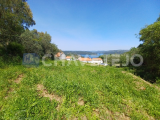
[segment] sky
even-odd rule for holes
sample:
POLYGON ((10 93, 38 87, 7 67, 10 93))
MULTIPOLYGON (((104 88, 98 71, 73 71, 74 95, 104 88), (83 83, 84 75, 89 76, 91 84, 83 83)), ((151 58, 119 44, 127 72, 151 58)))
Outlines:
POLYGON ((40 32, 46 32, 51 35, 52 39, 51 42, 57 45, 59 49, 64 50, 82 51, 115 50, 128 50, 133 47, 137 47, 141 43, 135 34, 139 34, 139 31, 147 25, 154 23, 159 16, 160 12, 160 0, 28 0, 27 3, 28 3, 33 14, 33 18, 36 22, 36 25, 30 27, 30 30, 36 29, 40 32))

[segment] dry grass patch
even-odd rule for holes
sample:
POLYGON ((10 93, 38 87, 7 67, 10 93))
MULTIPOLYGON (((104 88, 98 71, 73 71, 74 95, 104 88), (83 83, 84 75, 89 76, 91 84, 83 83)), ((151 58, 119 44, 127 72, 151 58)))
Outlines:
POLYGON ((127 105, 123 108, 126 110, 126 114, 128 114, 129 115, 132 110, 132 107, 129 107, 134 105, 132 101, 131 100, 127 100, 123 99, 122 98, 123 104, 127 105))
POLYGON ((155 120, 155 118, 149 115, 148 114, 146 111, 138 110, 137 112, 141 113, 142 115, 148 118, 148 120, 155 120))
POLYGON ((96 70, 93 70, 90 72, 95 73, 96 73, 96 70))
POLYGON ((143 84, 142 82, 138 81, 133 81, 133 84, 134 82, 136 86, 134 86, 138 89, 136 90, 145 90, 146 89, 143 84))
POLYGON ((20 74, 14 82, 18 84, 20 83, 23 77, 23 74, 20 74))
POLYGON ((47 90, 45 89, 43 85, 39 84, 37 86, 37 90, 42 92, 41 95, 41 96, 46 97, 47 97, 51 100, 53 100, 53 99, 59 102, 62 102, 62 98, 57 95, 53 94, 54 93, 50 94, 49 94, 47 90))
POLYGON ((130 117, 129 117, 123 113, 115 112, 110 111, 108 108, 103 107, 102 110, 95 110, 94 113, 97 114, 98 113, 99 114, 99 118, 103 120, 107 120, 105 119, 110 120, 115 120, 113 119, 120 120, 130 120, 130 117))
MULTIPOLYGON (((83 116, 79 119, 84 120, 88 120, 86 116, 83 116)), ((68 119, 71 120, 80 120, 76 117, 72 117, 74 118, 68 119)))
POLYGON ((123 113, 115 112, 114 114, 114 118, 120 120, 130 120, 130 117, 127 116, 123 113))
POLYGON ((95 109, 93 112, 93 114, 97 116, 98 118, 99 116, 99 109, 95 109))
MULTIPOLYGON (((127 100, 123 99, 124 104, 125 102, 126 108, 126 113, 128 116, 131 112, 133 108, 130 106, 134 106, 134 104, 131 100, 127 100)), ((137 112, 143 114, 143 116, 145 116, 150 120, 155 120, 152 116, 148 115, 148 113, 146 111, 142 110, 137 110, 137 112)), ((120 117, 120 118, 118 119, 123 120, 123 119, 120 119, 121 118, 125 118, 124 119, 125 120, 129 120, 130 118, 125 115, 124 114, 124 113, 119 114, 119 113, 116 112, 116 115, 117 113, 118 117, 120 117)))
POLYGON ((83 98, 80 98, 78 101, 78 105, 82 105, 81 106, 85 104, 83 98))
POLYGON ((8 94, 14 91, 14 89, 13 88, 9 88, 9 91, 8 89, 7 94, 5 98, 6 100, 10 95, 8 94))
MULTIPOLYGON (((98 110, 98 112, 96 111, 99 115, 99 118, 102 120, 107 120, 105 119, 109 120, 112 120, 113 119, 113 115, 112 111, 111 111, 106 108, 101 108, 103 109, 98 110)), ((93 112, 95 113, 95 111, 93 112)))
POLYGON ((59 112, 60 108, 60 105, 58 103, 58 107, 57 105, 56 110, 58 110, 59 112))
MULTIPOLYGON (((127 71, 123 71, 121 72, 129 75, 130 75, 134 78, 142 81, 140 82, 135 83, 138 84, 136 85, 141 84, 145 83, 152 87, 154 87, 160 91, 160 88, 159 87, 152 84, 148 82, 143 79, 138 77, 131 73, 125 72, 127 71), (144 83, 142 83, 142 82, 143 82, 144 83)), ((146 88, 140 88, 144 90, 146 88)))
POLYGON ((82 120, 87 120, 87 117, 86 116, 82 116, 81 119, 82 120))

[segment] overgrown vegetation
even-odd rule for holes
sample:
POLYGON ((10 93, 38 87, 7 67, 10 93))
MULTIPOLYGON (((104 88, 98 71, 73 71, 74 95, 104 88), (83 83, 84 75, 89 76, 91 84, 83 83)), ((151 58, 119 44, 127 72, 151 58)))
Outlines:
MULTIPOLYGON (((160 16, 157 20, 157 21, 150 25, 144 27, 139 33, 139 38, 143 43, 138 46, 137 48, 134 47, 130 49, 131 50, 122 54, 113 54, 107 55, 107 61, 110 66, 114 65, 113 63, 121 64, 119 65, 121 66, 125 66, 126 63, 130 69, 134 70, 134 73, 140 76, 144 79, 152 83, 159 82, 160 78, 160 66, 159 62, 160 58, 160 21, 159 22, 160 16), (140 66, 136 67, 132 65, 130 61, 135 54, 138 54, 142 56, 143 58, 143 64, 140 66), (115 62, 111 62, 115 60, 112 59, 119 59, 119 61, 115 62), (126 61, 128 60, 129 62, 126 61)), ((135 64, 136 64, 140 63, 140 59, 139 57, 135 57, 133 60, 135 64)), ((101 57, 105 62, 106 56, 106 55, 102 55, 101 57)))
POLYGON ((0 1, 0 46, 0 57, 3 57, 3 59, 11 59, 12 61, 13 56, 17 56, 22 57, 23 53, 36 53, 41 57, 45 54, 51 53, 54 54, 58 52, 59 50, 56 44, 51 43, 51 37, 47 32, 43 33, 44 32, 39 32, 36 30, 28 30, 29 27, 35 25, 35 21, 33 20, 33 16, 28 4, 27 4, 26 0, 14 0, 16 1, 10 0, 3 0, 5 1, 0 1))
MULTIPOLYGON (((143 57, 144 61, 142 65, 143 66, 137 67, 132 67, 132 69, 134 69, 136 74, 139 75, 146 80, 152 83, 158 82, 158 81, 160 78, 160 66, 159 62, 160 58, 159 52, 160 54, 160 22, 158 17, 157 21, 150 25, 146 26, 141 30, 139 34, 140 36, 140 41, 144 42, 137 47, 137 48, 132 49, 127 53, 132 54, 139 54, 143 57)), ((139 64, 140 60, 139 59, 136 60, 139 64)))
POLYGON ((140 120, 160 119, 160 99, 160 88, 156 86, 146 82, 139 77, 137 77, 130 73, 125 71, 121 68, 98 66, 89 66, 85 65, 83 66, 79 62, 77 67, 75 66, 74 61, 70 63, 66 62, 64 67, 62 61, 58 61, 56 66, 54 66, 54 61, 48 61, 48 63, 52 63, 52 66, 48 67, 41 65, 37 68, 26 68, 20 65, 11 65, 1 68, 0 79, 0 119, 77 119, 87 119, 91 120, 96 119, 142 119, 140 120))
MULTIPOLYGON (((127 62, 126 55, 128 54, 129 58, 135 54, 139 54, 143 56, 144 62, 141 67, 133 67, 129 62, 128 67, 121 68, 98 66, 90 66, 90 64, 82 66, 79 61, 77 66, 73 63, 76 61, 66 62, 59 61, 55 67, 54 61, 47 60, 53 65, 48 67, 41 65, 36 68, 27 68, 21 65, 22 61, 22 53, 36 53, 41 57, 46 53, 54 54, 60 51, 56 45, 51 42, 51 36, 46 32, 39 32, 36 30, 28 30, 29 27, 35 24, 32 13, 26 1, 27 0, 1 0, 0 3, 0 77, 0 119, 46 119, 87 119, 91 120, 104 119, 120 119, 124 120, 134 119, 149 120, 160 119, 160 88, 155 84, 151 84, 141 79, 141 77, 153 83, 160 83, 160 67, 159 63, 160 55, 160 17, 154 24, 147 26, 140 31, 140 39, 143 43, 136 48, 132 48, 130 51, 120 55, 120 61, 114 62, 122 65, 127 62), (138 77, 130 73, 138 74, 138 77)), ((107 61, 109 65, 112 65, 112 59, 117 59, 119 55, 108 55, 107 61)), ((134 62, 139 64, 139 59, 135 57, 134 62)), ((100 56, 104 59, 105 59, 105 56, 100 56)))

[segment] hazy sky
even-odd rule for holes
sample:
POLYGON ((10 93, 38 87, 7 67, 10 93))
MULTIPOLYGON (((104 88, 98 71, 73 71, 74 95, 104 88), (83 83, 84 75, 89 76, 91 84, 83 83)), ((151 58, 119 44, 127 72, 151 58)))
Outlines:
POLYGON ((146 25, 152 24, 158 17, 160 13, 160 0, 28 0, 28 3, 32 11, 35 22, 36 20, 36 25, 30 28, 30 30, 35 29, 41 32, 41 31, 49 33, 52 37, 52 43, 55 43, 60 49, 65 50, 122 50, 126 50, 132 47, 137 47, 140 43, 138 38, 136 38, 135 34, 138 34, 141 29, 146 25))

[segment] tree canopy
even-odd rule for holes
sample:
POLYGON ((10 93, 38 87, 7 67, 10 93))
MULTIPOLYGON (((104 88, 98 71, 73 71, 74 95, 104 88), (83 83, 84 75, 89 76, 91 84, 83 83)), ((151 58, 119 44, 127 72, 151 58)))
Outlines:
POLYGON ((47 32, 43 33, 44 32, 39 32, 35 29, 30 31, 31 30, 28 30, 29 27, 35 25, 35 21, 33 19, 33 15, 31 10, 29 6, 26 1, 28 0, 0 0, 0 50, 0 54, 11 55, 19 55, 23 53, 23 52, 30 53, 36 53, 41 56, 47 53, 51 53, 54 54, 59 50, 55 44, 51 43, 51 37, 47 32), (16 52, 19 50, 23 50, 18 52, 20 54, 16 54, 16 52), (19 48, 14 48, 17 47, 19 48))
POLYGON ((28 4, 27 4, 26 0, 0 0, 0 43, 3 44, 7 44, 12 41, 16 41, 20 40, 18 39, 20 35, 24 30, 24 29, 28 29, 30 26, 35 25, 35 21, 33 20, 33 16, 28 4))
POLYGON ((54 54, 59 51, 59 50, 55 44, 51 43, 51 37, 47 32, 43 33, 44 32, 39 32, 35 29, 33 30, 25 30, 25 32, 21 34, 20 38, 22 43, 22 44, 24 47, 26 53, 36 53, 40 56, 43 56, 45 54, 50 54, 50 53, 54 54))
MULTIPOLYGON (((156 82, 156 80, 160 78, 160 66, 159 62, 160 58, 160 16, 153 24, 146 26, 142 29, 140 30, 139 35, 140 36, 139 40, 142 41, 142 45, 141 43, 137 48, 133 48, 128 52, 126 53, 129 54, 131 56, 135 54, 140 54, 143 58, 144 61, 143 62, 142 66, 133 69, 136 69, 136 74, 140 75, 142 77, 146 80, 150 81, 151 82, 156 82)), ((136 62, 140 62, 139 61, 136 57, 136 62)))

